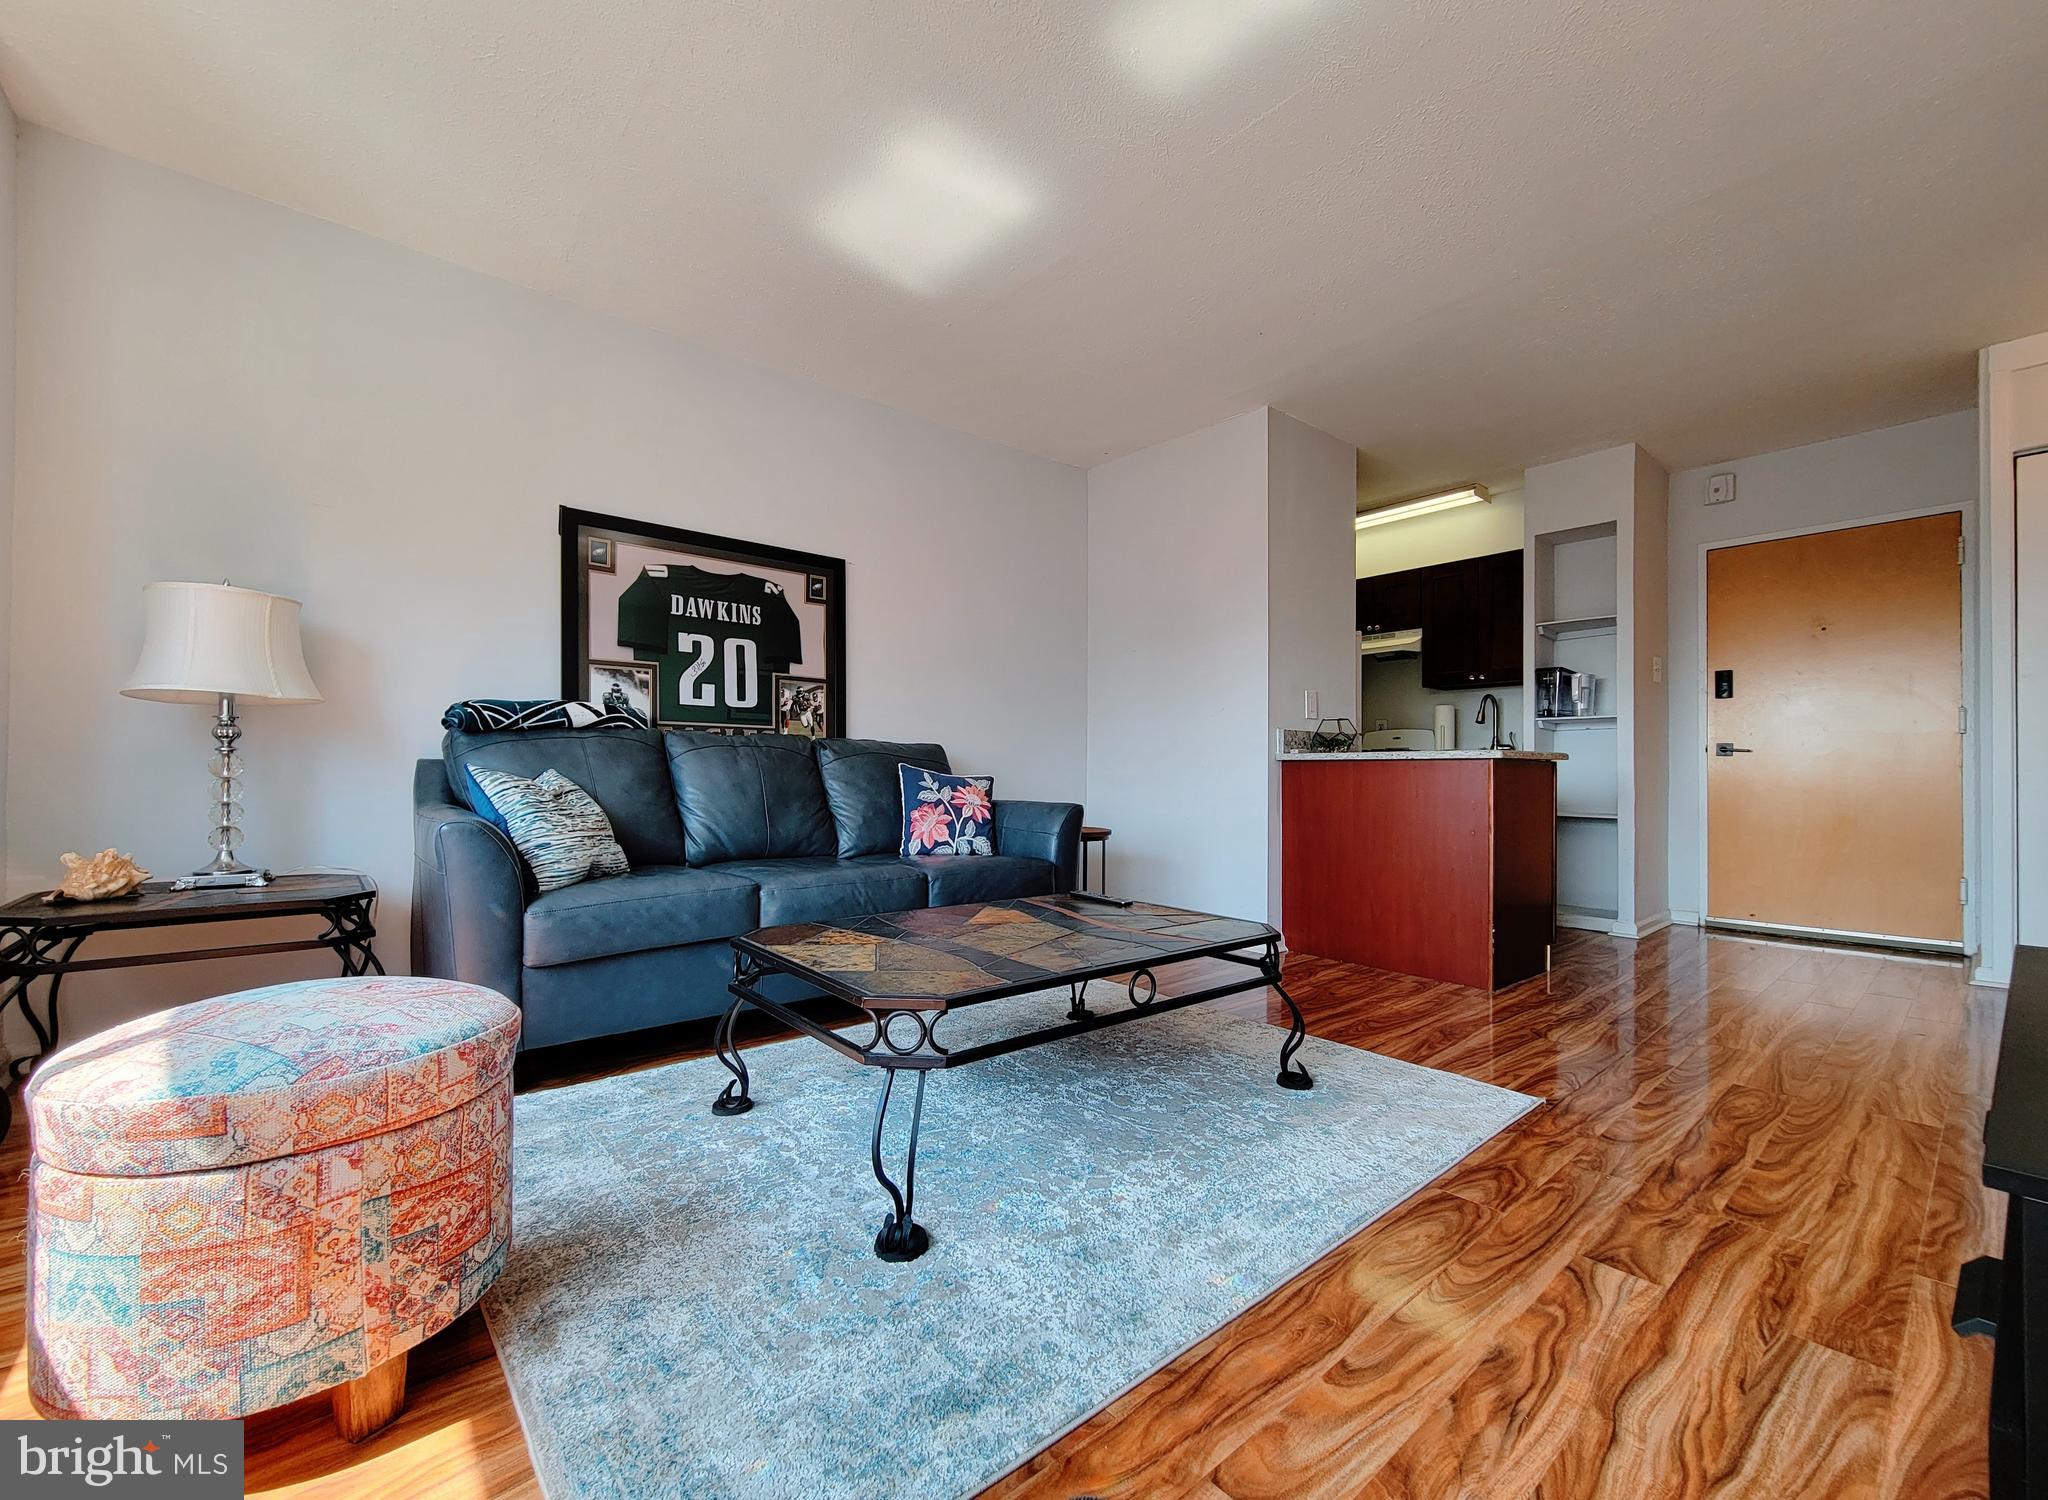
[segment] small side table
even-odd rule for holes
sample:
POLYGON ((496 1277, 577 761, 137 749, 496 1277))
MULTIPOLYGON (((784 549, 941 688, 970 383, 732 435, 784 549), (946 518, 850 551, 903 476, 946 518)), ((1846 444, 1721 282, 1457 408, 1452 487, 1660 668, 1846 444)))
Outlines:
POLYGON ((1091 891, 1095 894, 1107 894, 1106 874, 1107 866, 1107 843, 1113 831, 1106 827, 1085 825, 1080 829, 1080 857, 1079 888, 1084 891, 1091 891), (1088 857, 1091 844, 1097 848, 1097 871, 1096 884, 1091 887, 1088 878, 1088 857))
POLYGON ((325 949, 339 956, 343 977, 386 972, 372 949, 375 885, 356 874, 282 876, 262 888, 172 890, 168 881, 147 883, 137 895, 108 901, 46 904, 40 892, 0 906, 0 1018, 11 1004, 19 1007, 38 1043, 38 1056, 12 1060, 8 1080, 21 1078, 59 1045, 59 991, 65 975, 98 970, 325 949), (283 941, 79 959, 75 955, 88 937, 104 932, 310 916, 324 918, 327 927, 317 936, 283 941), (40 1019, 30 993, 37 980, 49 980, 40 1019))

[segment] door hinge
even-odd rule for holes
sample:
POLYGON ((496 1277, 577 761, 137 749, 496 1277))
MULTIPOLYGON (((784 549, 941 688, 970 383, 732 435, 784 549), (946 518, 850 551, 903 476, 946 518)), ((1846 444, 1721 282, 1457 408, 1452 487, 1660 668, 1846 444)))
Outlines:
POLYGON ((1969 898, 1969 885, 1967 877, 1963 877, 1959 882, 1959 904, 1967 906, 1969 898))
POLYGON ((1959 567, 1964 565, 1966 557, 1966 538, 1959 536, 1957 547, 1957 562, 1959 567))
POLYGON ((1958 713, 1958 734, 1968 734, 1967 706, 1960 706, 1958 713))

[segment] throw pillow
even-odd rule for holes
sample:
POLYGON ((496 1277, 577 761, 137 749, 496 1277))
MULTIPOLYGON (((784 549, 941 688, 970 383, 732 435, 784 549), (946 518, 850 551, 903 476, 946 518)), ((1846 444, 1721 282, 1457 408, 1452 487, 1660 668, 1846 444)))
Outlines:
POLYGON ((540 892, 567 887, 591 877, 627 874, 630 866, 605 813, 584 790, 552 768, 531 780, 500 771, 472 768, 471 775, 504 823, 505 830, 532 872, 540 892))
POLYGON ((901 855, 992 855, 992 778, 939 773, 908 764, 898 765, 904 812, 901 855))

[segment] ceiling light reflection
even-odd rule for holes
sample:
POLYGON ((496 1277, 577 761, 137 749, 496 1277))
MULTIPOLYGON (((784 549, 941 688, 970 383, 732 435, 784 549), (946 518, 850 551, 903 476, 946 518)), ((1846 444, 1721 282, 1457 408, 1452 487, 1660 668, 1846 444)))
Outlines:
POLYGON ((1315 0, 1134 0, 1111 19, 1109 41, 1120 67, 1147 86, 1164 94, 1180 94, 1212 77, 1234 58, 1250 49, 1279 24, 1313 7, 1315 0))
POLYGON ((1036 197, 1027 185, 954 130, 925 124, 896 138, 866 173, 822 204, 816 227, 843 254, 894 284, 919 295, 934 295, 1035 213, 1036 197))

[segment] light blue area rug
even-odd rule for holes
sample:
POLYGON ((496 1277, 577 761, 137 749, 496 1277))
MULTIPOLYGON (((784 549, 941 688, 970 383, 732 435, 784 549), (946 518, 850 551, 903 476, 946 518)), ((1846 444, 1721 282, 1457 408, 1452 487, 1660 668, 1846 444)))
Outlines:
MULTIPOLYGON (((707 1109, 729 1075, 709 1058, 516 1099, 513 1254, 484 1305, 544 1490, 550 1498, 961 1496, 1000 1476, 1434 1179, 1538 1101, 1481 1083, 1311 1038, 1298 1056, 1316 1079, 1309 1093, 1275 1087, 1281 1030, 1200 1006, 935 1074, 927 1088, 914 1208, 933 1245, 919 1261, 887 1265, 871 1253, 887 1200, 869 1172, 868 1147, 879 1075, 804 1037, 748 1051, 756 1108, 722 1119, 707 1109)), ((942 1023, 948 1046, 1059 1022, 1068 1004, 1065 989, 979 1006, 942 1023)), ((899 1176, 909 1099, 891 1107, 891 1170, 899 1176)), ((1095 985, 1096 1009, 1125 1003, 1121 986, 1095 985)))

